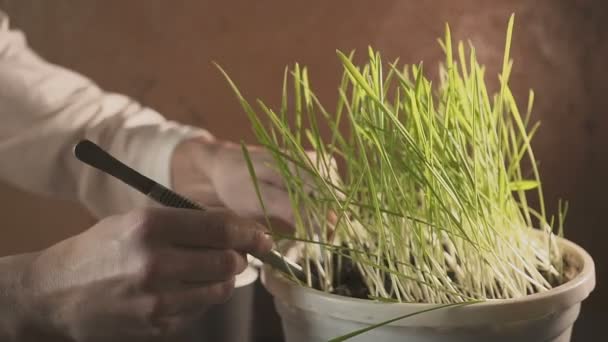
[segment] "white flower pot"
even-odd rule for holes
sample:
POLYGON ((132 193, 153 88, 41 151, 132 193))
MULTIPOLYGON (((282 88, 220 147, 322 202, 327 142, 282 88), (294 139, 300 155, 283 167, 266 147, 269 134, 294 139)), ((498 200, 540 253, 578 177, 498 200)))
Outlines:
MULTIPOLYGON (((352 341, 369 341, 378 342, 393 341, 426 342, 462 341, 519 342, 565 342, 570 340, 573 325, 579 314, 581 303, 595 287, 595 273, 593 260, 585 250, 570 241, 560 239, 559 243, 580 269, 578 275, 568 282, 549 291, 517 299, 503 300, 490 300, 481 303, 440 309, 409 317, 372 330, 353 338, 352 341)), ((380 322, 433 307, 429 304, 383 303, 334 295, 299 286, 266 267, 262 270, 262 281, 267 290, 274 296, 275 305, 280 316, 287 342, 308 342, 325 341, 380 322)))

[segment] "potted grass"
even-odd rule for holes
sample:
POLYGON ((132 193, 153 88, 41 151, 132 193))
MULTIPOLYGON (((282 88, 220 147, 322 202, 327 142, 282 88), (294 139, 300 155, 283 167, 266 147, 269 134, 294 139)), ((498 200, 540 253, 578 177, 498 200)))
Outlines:
POLYGON ((446 55, 437 86, 424 77, 422 65, 400 67, 399 63, 384 63, 378 53, 370 49, 367 63, 357 67, 352 56, 337 52, 345 72, 339 86, 336 108, 324 108, 311 88, 306 68, 295 67, 285 73, 282 106, 274 111, 258 100, 255 106, 247 102, 228 78, 252 123, 257 139, 274 157, 277 170, 282 174, 295 212, 296 235, 283 238, 285 255, 300 263, 308 276, 306 283, 265 268, 261 279, 273 297, 282 321, 287 341, 303 342, 352 339, 366 341, 568 341, 581 304, 595 286, 594 262, 582 248, 563 238, 563 225, 567 207, 560 204, 558 213, 550 216, 546 211, 537 163, 530 141, 539 127, 530 123, 533 93, 525 107, 518 106, 508 85, 512 65, 509 55, 514 17, 509 21, 499 89, 493 96, 487 91, 484 69, 476 59, 474 47, 466 49, 461 42, 453 47, 449 29, 440 44, 446 55), (336 177, 334 160, 338 160, 340 177, 336 177), (310 148, 316 152, 316 159, 306 150, 310 148))

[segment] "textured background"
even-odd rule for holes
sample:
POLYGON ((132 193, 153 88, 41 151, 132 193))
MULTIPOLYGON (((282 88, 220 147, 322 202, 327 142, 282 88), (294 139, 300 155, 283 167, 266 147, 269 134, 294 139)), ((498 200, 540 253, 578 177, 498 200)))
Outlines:
MULTIPOLYGON (((594 341, 592 330, 599 331, 599 320, 606 320, 608 255, 606 225, 601 215, 608 212, 604 194, 608 189, 608 119, 606 111, 608 107, 608 52, 607 7, 602 0, 488 1, 417 1, 411 0, 359 1, 203 1, 197 0, 149 1, 89 0, 0 0, 0 7, 11 15, 13 25, 25 31, 33 47, 47 59, 82 72, 108 90, 126 93, 178 121, 207 128, 220 138, 253 141, 246 119, 226 84, 211 64, 212 60, 220 62, 249 98, 259 97, 274 105, 278 103, 283 67, 296 61, 309 66, 313 85, 328 106, 334 101, 339 72, 335 49, 361 51, 370 44, 391 60, 398 56, 403 63, 416 63, 424 59, 427 70, 434 71, 441 53, 435 38, 442 36, 445 22, 449 22, 456 38, 473 40, 481 60, 489 66, 489 80, 494 82, 500 64, 507 18, 511 12, 517 12, 513 51, 515 63, 512 85, 521 103, 525 103, 529 87, 537 91, 534 118, 543 124, 533 144, 539 157, 548 202, 553 210, 558 198, 568 199, 571 205, 566 230, 568 237, 586 248, 596 259, 599 285, 586 304, 576 332, 578 341, 594 341)), ((0 185, 3 223, 0 238, 0 255, 39 249, 86 228, 94 221, 77 205, 40 198, 0 185)))

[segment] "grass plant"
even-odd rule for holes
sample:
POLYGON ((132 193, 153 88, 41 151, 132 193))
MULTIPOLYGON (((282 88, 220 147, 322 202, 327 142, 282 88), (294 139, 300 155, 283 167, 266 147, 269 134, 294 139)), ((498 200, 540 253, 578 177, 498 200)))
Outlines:
POLYGON ((450 304, 484 300, 516 298, 550 289, 561 280, 562 257, 554 236, 561 235, 565 208, 553 220, 546 212, 539 172, 531 141, 539 126, 530 122, 534 92, 530 92, 526 107, 518 106, 509 85, 512 64, 510 54, 513 20, 511 16, 508 26, 498 92, 488 93, 484 66, 477 61, 474 46, 461 43, 453 45, 449 27, 440 43, 445 55, 437 86, 424 76, 423 64, 402 66, 397 61, 388 64, 370 47, 365 65, 356 65, 352 54, 337 53, 344 70, 338 89, 336 106, 330 109, 322 105, 311 87, 307 68, 297 65, 285 71, 280 109, 271 109, 262 101, 248 102, 225 74, 250 120, 259 143, 273 155, 276 169, 282 174, 295 213, 296 233, 290 239, 300 241, 302 263, 309 274, 318 274, 321 284, 306 283, 332 293, 339 285, 334 280, 348 258, 359 271, 373 301, 450 304), (341 177, 335 177, 333 158, 339 161, 341 177), (533 209, 529 204, 530 197, 536 197, 539 206, 533 209), (318 158, 306 152, 311 146, 318 158), (522 166, 524 162, 530 166, 528 173, 522 166))

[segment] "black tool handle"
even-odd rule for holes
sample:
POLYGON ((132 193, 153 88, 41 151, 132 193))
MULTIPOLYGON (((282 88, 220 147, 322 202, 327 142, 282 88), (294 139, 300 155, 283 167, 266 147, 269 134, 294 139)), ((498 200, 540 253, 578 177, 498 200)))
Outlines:
POLYGON ((177 193, 157 183, 150 191, 147 195, 148 197, 153 199, 159 203, 169 207, 190 209, 205 210, 205 208, 200 205, 177 193))
POLYGON ((74 151, 75 156, 80 160, 85 163, 104 172, 113 176, 146 195, 157 185, 157 183, 126 165, 118 160, 94 143, 88 140, 82 140, 75 146, 74 151))

